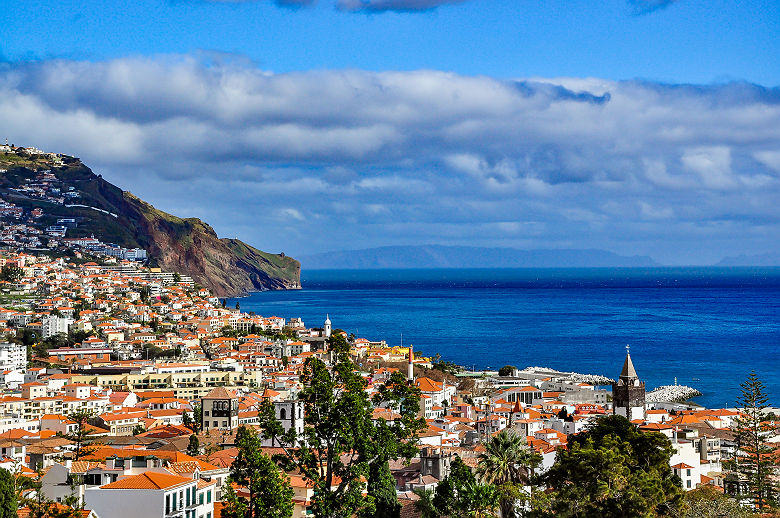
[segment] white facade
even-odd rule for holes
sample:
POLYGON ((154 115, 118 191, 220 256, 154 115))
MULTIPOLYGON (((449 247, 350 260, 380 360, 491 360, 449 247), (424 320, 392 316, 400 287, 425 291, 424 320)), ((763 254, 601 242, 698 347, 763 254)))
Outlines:
POLYGON ((614 414, 619 415, 626 417, 629 421, 638 420, 644 420, 645 410, 645 406, 632 406, 628 407, 614 407, 614 414))
POLYGON ((23 370, 19 369, 12 369, 10 370, 4 370, 0 371, 0 386, 13 390, 17 389, 20 385, 24 383, 25 374, 23 370))
MULTIPOLYGON (((296 433, 300 435, 303 431, 304 427, 303 406, 302 402, 295 400, 274 401, 275 418, 282 424, 285 433, 291 429, 295 429, 296 433)), ((271 439, 263 439, 263 446, 270 447, 279 446, 278 442, 271 439)))
POLYGON ((27 364, 27 350, 26 345, 9 343, 0 343, 0 371, 9 370, 24 370, 27 364))
POLYGON ((199 491, 197 487, 199 481, 192 479, 172 486, 158 489, 124 488, 111 488, 115 483, 104 486, 86 489, 84 494, 85 502, 85 507, 91 509, 100 516, 115 518, 213 518, 214 488, 210 486, 199 491))
POLYGON ((49 316, 42 319, 42 334, 44 339, 52 336, 58 333, 68 333, 70 325, 74 323, 74 319, 54 316, 49 316))

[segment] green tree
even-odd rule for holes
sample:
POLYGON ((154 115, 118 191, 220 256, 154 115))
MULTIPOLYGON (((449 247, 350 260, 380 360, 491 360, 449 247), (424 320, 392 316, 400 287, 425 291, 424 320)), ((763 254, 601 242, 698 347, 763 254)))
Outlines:
POLYGON ((502 430, 499 434, 493 437, 485 446, 485 452, 480 454, 477 469, 477 473, 482 481, 496 487, 500 497, 501 518, 510 518, 516 516, 515 508, 523 495, 523 486, 531 484, 531 477, 533 470, 537 468, 543 459, 527 445, 524 438, 507 430, 502 430))
POLYGON ((507 365, 505 366, 500 368, 498 372, 498 375, 503 377, 510 376, 511 376, 512 372, 516 369, 516 367, 511 365, 507 365))
POLYGON ((195 422, 193 418, 190 414, 190 413, 183 409, 182 414, 182 425, 192 430, 196 429, 195 428, 195 422))
POLYGON ((17 266, 8 264, 3 266, 0 270, 0 280, 7 281, 13 283, 17 282, 23 278, 24 274, 23 269, 17 266))
POLYGON ((573 518, 603 516, 612 517, 637 518, 668 514, 679 505, 682 498, 680 479, 672 473, 669 463, 673 450, 669 439, 658 433, 642 433, 623 416, 611 415, 600 419, 590 430, 572 436, 566 449, 559 449, 555 462, 545 476, 545 480, 553 490, 547 509, 536 509, 536 515, 560 518, 573 518))
POLYGON ((174 272, 173 276, 173 280, 176 284, 180 283, 182 279, 180 273, 176 272, 174 272))
POLYGON ((73 508, 47 499, 26 501, 25 504, 29 511, 28 518, 80 518, 82 513, 78 510, 73 508))
POLYGON ((306 360, 301 373, 302 389, 298 397, 304 406, 303 431, 299 432, 292 428, 286 432, 275 418, 273 404, 266 402, 261 411, 261 427, 263 435, 282 447, 283 453, 274 458, 286 469, 295 469, 315 486, 311 509, 319 517, 340 517, 358 514, 365 516, 375 514, 377 498, 387 503, 385 463, 390 459, 411 458, 417 451, 414 445, 420 430, 426 426, 424 419, 418 418, 420 395, 419 390, 401 377, 393 377, 378 389, 372 404, 366 392, 367 383, 349 357, 349 345, 342 335, 333 335, 328 343, 333 365, 329 368, 321 359, 313 357, 306 360), (381 406, 392 408, 398 414, 397 418, 373 420, 373 408, 381 406), (365 498, 362 494, 366 481, 374 493, 365 498))
POLYGON ((378 461, 369 465, 369 472, 367 490, 374 500, 374 512, 369 514, 376 518, 400 518, 401 506, 397 500, 396 485, 396 481, 392 474, 387 461, 382 462, 378 461))
POLYGON ((200 444, 197 435, 191 434, 189 438, 189 442, 186 451, 187 454, 191 456, 196 456, 200 454, 200 444))
POLYGON ((15 487, 15 483, 13 475, 7 469, 0 469, 0 518, 16 518, 18 505, 17 494, 15 487))
POLYGON ((19 342, 25 345, 34 345, 38 337, 32 330, 26 328, 24 329, 18 329, 16 337, 19 342))
POLYGON ((80 410, 67 415, 69 420, 75 422, 77 425, 76 429, 72 432, 67 433, 62 435, 68 440, 75 444, 76 448, 74 454, 74 460, 78 460, 89 455, 93 449, 88 445, 91 443, 90 432, 88 428, 89 420, 94 417, 93 412, 86 410, 80 410))
POLYGON ((237 301, 235 305, 235 309, 238 310, 240 310, 240 302, 237 301))
POLYGON ((202 408, 199 401, 195 403, 193 408, 194 424, 195 428, 194 429, 196 432, 202 429, 202 408))
POLYGON ((70 335, 70 339, 69 341, 73 344, 80 343, 89 337, 94 335, 94 331, 90 330, 91 331, 77 330, 70 335))
POLYGON ((294 495, 289 479, 262 450, 262 439, 251 429, 241 426, 236 432, 236 443, 238 454, 231 467, 230 480, 241 486, 245 487, 249 495, 247 498, 236 496, 234 492, 227 500, 225 509, 222 514, 225 518, 289 518, 293 511, 292 499, 294 495))
POLYGON ((438 484, 433 492, 420 491, 416 492, 421 498, 414 504, 424 518, 432 518, 442 516, 446 516, 454 518, 474 518, 496 516, 499 506, 499 496, 495 486, 488 484, 480 484, 471 470, 459 457, 455 457, 451 464, 450 475, 438 484))
POLYGON ((736 478, 736 483, 729 484, 731 491, 740 497, 747 496, 761 512, 767 507, 774 507, 777 503, 777 489, 772 479, 773 465, 771 454, 774 450, 766 442, 767 425, 766 420, 766 410, 768 406, 768 398, 765 387, 754 371, 748 377, 741 385, 741 395, 737 401, 737 405, 741 410, 741 414, 735 419, 733 428, 737 445, 737 451, 733 460, 728 464, 732 472, 732 478, 736 478), (742 488, 747 487, 748 494, 744 496, 742 488))
POLYGON ((714 486, 710 485, 705 485, 685 493, 684 499, 680 507, 673 514, 674 518, 747 518, 756 517, 756 514, 733 499, 726 496, 718 489, 714 486))

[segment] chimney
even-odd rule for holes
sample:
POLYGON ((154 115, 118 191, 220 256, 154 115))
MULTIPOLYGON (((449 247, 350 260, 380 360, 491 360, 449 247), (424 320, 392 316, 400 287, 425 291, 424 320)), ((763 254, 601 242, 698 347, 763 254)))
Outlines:
POLYGON ((413 345, 410 343, 408 355, 408 360, 407 377, 409 381, 414 381, 413 350, 413 345))

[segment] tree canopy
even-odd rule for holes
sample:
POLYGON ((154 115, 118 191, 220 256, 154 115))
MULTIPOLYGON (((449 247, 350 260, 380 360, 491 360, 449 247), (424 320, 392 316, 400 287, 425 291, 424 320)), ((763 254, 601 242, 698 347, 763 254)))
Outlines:
POLYGON ((499 493, 494 485, 479 483, 471 470, 457 455, 451 463, 449 476, 437 484, 435 491, 425 490, 416 492, 421 498, 414 504, 423 518, 437 518, 443 516, 448 516, 454 518, 475 518, 491 516, 495 516, 499 506, 499 493))
POLYGON ((17 508, 18 504, 14 478, 12 474, 5 469, 0 468, 0 518, 17 518, 17 508))
POLYGON ((342 335, 333 335, 328 342, 332 360, 330 367, 317 357, 307 359, 300 374, 303 387, 298 397, 304 406, 303 431, 298 431, 293 427, 286 431, 276 418, 273 404, 267 401, 261 412, 261 426, 264 436, 282 447, 283 453, 274 458, 285 469, 295 469, 314 485, 312 512, 320 517, 363 516, 376 514, 378 500, 393 507, 394 495, 386 491, 388 481, 385 466, 389 459, 410 458, 417 452, 415 444, 417 435, 427 424, 419 417, 420 391, 397 372, 379 388, 372 402, 365 391, 368 384, 349 357, 349 345, 342 335), (390 418, 373 420, 374 407, 387 407, 390 418), (364 497, 363 490, 368 489, 368 496, 364 497))
POLYGON ((236 445, 239 453, 231 466, 230 482, 234 482, 246 490, 248 497, 238 497, 229 482, 225 505, 222 513, 223 518, 289 518, 294 510, 292 499, 294 495, 289 479, 262 450, 262 439, 251 429, 241 426, 236 432, 236 445))
POLYGON ((669 464, 673 449, 668 438, 658 433, 642 433, 623 416, 613 415, 599 419, 590 430, 571 436, 567 449, 560 449, 554 464, 543 478, 553 490, 543 508, 537 510, 537 516, 554 516, 558 518, 574 518, 604 516, 620 516, 626 518, 637 518, 669 514, 680 502, 683 495, 679 478, 673 474, 669 464))

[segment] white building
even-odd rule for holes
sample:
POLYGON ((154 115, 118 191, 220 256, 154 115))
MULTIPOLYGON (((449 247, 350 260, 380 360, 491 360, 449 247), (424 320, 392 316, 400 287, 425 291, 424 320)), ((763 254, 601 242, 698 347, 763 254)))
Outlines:
MULTIPOLYGON (((285 400, 283 401, 274 401, 275 418, 282 424, 285 433, 291 429, 294 429, 298 435, 302 434, 304 428, 303 403, 296 400, 285 400)), ((280 446, 279 442, 272 439, 264 439, 263 446, 268 447, 280 446)))
POLYGON ((25 345, 8 343, 0 343, 0 371, 11 370, 23 370, 27 364, 27 349, 25 345))
POLYGON ((175 475, 148 471, 138 475, 127 477, 99 487, 89 488, 85 491, 85 507, 93 510, 100 516, 116 518, 213 518, 214 484, 175 475))
POLYGON ((0 371, 0 386, 13 390, 17 389, 20 385, 24 383, 25 375, 24 371, 20 369, 11 369, 9 370, 4 370, 0 371))
POLYGON ((47 316, 42 319, 42 338, 47 338, 59 333, 68 334, 69 328, 75 321, 71 318, 66 318, 54 316, 47 316))

